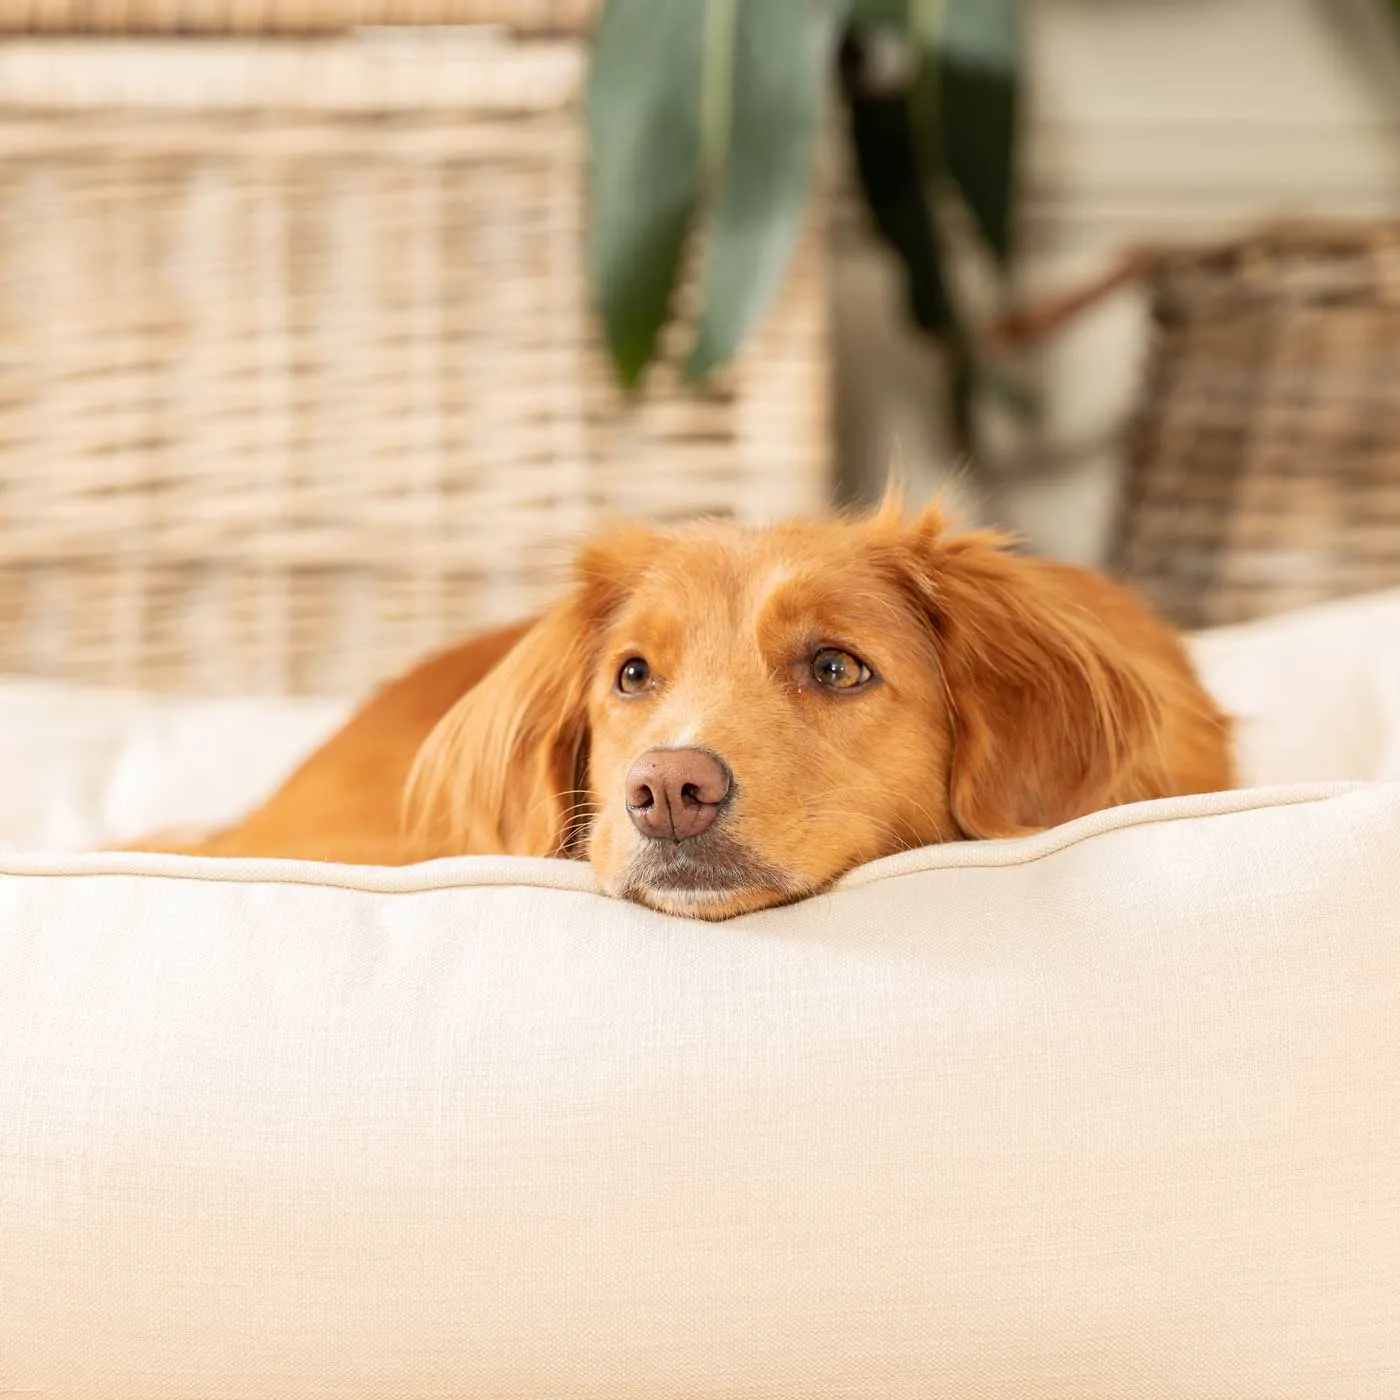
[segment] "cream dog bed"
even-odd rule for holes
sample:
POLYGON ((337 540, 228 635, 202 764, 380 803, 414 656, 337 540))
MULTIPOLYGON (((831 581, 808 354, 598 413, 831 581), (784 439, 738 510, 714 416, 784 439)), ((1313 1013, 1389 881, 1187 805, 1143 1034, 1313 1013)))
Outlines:
MULTIPOLYGON (((1291 785, 1118 809, 1027 840, 914 851, 857 871, 826 897, 711 927, 601 899, 578 864, 465 858, 401 871, 12 850, 0 860, 0 1391, 55 1400, 334 1397, 611 1400, 932 1397, 1392 1400, 1400 1393, 1400 788, 1376 779, 1400 776, 1400 598, 1389 596, 1198 641, 1213 687, 1241 718, 1248 778, 1291 785)), ((247 711, 13 687, 0 701, 4 837, 16 845, 92 843, 162 822, 215 820, 252 798, 344 712, 336 702, 247 711)))

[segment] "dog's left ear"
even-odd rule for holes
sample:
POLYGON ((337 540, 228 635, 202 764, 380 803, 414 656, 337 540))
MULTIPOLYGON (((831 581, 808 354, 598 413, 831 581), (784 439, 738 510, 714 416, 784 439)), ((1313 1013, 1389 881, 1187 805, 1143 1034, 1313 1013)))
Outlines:
MULTIPOLYGON (((950 810, 962 833, 975 839, 1014 836, 1040 830, 1136 796, 1135 787, 1160 779, 1162 701, 1139 662, 1075 590, 1065 566, 1015 555, 1008 537, 989 533, 947 534, 942 514, 932 509, 904 533, 905 568, 932 623, 952 713, 953 745, 949 786, 950 810)), ((1103 579, 1103 590, 1120 591, 1103 579)))
POLYGON ((599 636, 612 610, 621 600, 651 535, 641 529, 624 531, 584 548, 575 567, 576 586, 514 646, 495 668, 443 716, 420 751, 409 779, 405 805, 409 831, 421 856, 494 853, 551 856, 572 854, 587 822, 587 702, 599 636))

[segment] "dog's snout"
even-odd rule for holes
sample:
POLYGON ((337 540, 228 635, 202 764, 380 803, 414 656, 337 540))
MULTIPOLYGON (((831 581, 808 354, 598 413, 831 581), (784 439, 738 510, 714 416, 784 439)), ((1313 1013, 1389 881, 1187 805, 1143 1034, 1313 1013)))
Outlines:
POLYGON ((731 775, 721 760, 707 751, 694 748, 648 750, 632 764, 626 779, 626 804, 635 828, 646 838, 678 841, 697 836, 709 829, 731 788, 731 775))

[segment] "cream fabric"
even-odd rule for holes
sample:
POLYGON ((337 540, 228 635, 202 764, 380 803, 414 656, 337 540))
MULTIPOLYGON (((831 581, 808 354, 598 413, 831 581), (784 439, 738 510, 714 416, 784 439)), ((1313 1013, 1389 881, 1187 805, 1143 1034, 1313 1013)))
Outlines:
POLYGON ((1027 841, 929 849, 863 869, 829 896, 715 927, 686 923, 592 895, 584 866, 464 859, 402 872, 113 856, 0 856, 0 1214, 0 1390, 58 1400, 282 1400, 295 1396, 609 1400, 906 1397, 1039 1400, 1394 1400, 1400 1374, 1400 788, 1221 795, 1119 809, 1027 841))
MULTIPOLYGON (((981 1400, 1395 1400, 1400 1394, 1400 785, 1238 792, 1104 812, 1033 839, 916 851, 858 870, 831 895, 719 926, 693 925, 597 897, 586 866, 544 861, 456 860, 400 871, 121 855, 0 854, 0 1391, 57 1400, 448 1400, 981 1400)), ((254 800, 345 712, 339 701, 242 709, 15 684, 0 691, 0 838, 55 847, 122 838, 154 825, 219 822, 254 800)), ((1400 775, 1400 596, 1196 639, 1209 681, 1239 719, 1248 781, 1400 775)))
POLYGON ((274 788, 303 756, 341 723, 351 706, 342 700, 190 700, 84 686, 11 679, 0 682, 0 844, 74 851, 132 840, 160 828, 209 828, 230 820, 274 788))
POLYGON ((1226 709, 1236 716, 1243 782, 1254 785, 1326 780, 1400 779, 1400 590, 1322 605, 1274 619, 1204 633, 1193 639, 1192 650, 1204 679, 1226 709))

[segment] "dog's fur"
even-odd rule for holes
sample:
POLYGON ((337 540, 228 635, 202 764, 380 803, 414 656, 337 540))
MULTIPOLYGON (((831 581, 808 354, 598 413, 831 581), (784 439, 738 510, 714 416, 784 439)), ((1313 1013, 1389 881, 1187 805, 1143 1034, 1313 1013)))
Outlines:
POLYGON ((590 859, 603 889, 678 914, 718 919, 814 893, 857 864, 904 848, 951 840, 1022 835, 1122 802, 1229 788, 1233 778, 1229 724, 1199 684, 1176 634, 1122 587, 1095 573, 1015 554, 1001 535, 949 533, 937 509, 908 524, 890 502, 868 519, 793 523, 758 533, 711 522, 664 532, 635 527, 588 545, 578 561, 574 590, 540 621, 485 635, 427 662, 379 692, 263 806, 242 822, 190 851, 390 864, 460 853, 556 854, 590 859), (712 829, 688 842, 648 841, 634 829, 623 795, 628 768, 644 750, 701 747, 726 763, 734 784, 712 829), (870 680, 843 693, 815 683, 812 656, 834 646, 869 666, 870 680), (619 692, 618 671, 630 657, 646 658, 654 680, 640 695, 619 692))

